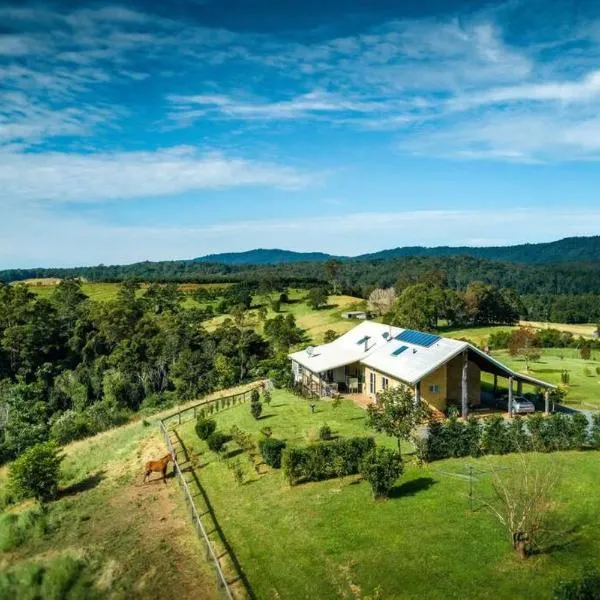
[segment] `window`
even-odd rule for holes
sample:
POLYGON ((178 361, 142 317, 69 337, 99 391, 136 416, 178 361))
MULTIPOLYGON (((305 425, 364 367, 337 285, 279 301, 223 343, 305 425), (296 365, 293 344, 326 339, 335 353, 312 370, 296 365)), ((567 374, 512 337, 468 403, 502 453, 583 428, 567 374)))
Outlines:
POLYGON ((431 384, 433 385, 429 385, 429 392, 434 393, 439 393, 440 389, 438 384, 431 384))
POLYGON ((384 390, 388 388, 389 384, 389 379, 386 377, 382 376, 382 389, 384 390))
POLYGON ((376 392, 376 377, 375 373, 371 372, 370 371, 369 378, 369 389, 371 394, 375 394, 376 392))

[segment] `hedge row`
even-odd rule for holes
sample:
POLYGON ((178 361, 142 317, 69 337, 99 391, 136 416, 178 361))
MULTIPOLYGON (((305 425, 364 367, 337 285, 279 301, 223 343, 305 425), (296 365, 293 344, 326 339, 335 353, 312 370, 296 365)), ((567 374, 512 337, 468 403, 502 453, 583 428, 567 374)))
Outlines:
POLYGON ((532 451, 547 452, 591 447, 600 449, 600 414, 594 414, 591 428, 584 414, 576 413, 571 415, 562 413, 555 413, 549 416, 535 414, 525 419, 518 417, 506 422, 501 416, 494 416, 484 420, 470 418, 465 422, 452 418, 444 422, 435 421, 430 424, 428 436, 417 441, 417 454, 420 460, 427 462, 453 457, 478 456, 485 454, 502 454, 532 451))
POLYGON ((282 465, 284 476, 292 486, 300 481, 312 481, 358 473, 361 460, 366 454, 375 448, 374 437, 357 437, 323 442, 299 448, 292 447, 284 449, 282 455, 282 465))

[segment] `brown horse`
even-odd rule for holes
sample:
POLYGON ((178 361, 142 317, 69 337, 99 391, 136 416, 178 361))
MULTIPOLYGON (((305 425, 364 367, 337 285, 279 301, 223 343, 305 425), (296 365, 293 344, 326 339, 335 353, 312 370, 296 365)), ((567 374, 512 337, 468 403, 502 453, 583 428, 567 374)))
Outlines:
POLYGON ((152 472, 162 472, 163 481, 166 485, 166 474, 169 462, 173 461, 174 463, 175 458, 172 454, 168 454, 158 460, 154 461, 148 461, 145 466, 145 471, 144 484, 152 472))

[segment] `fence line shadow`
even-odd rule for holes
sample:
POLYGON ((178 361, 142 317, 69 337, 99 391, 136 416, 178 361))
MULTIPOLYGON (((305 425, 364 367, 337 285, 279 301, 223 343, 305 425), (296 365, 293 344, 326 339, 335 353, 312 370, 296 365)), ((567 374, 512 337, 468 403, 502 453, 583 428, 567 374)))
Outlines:
MULTIPOLYGON (((234 583, 239 580, 244 586, 248 595, 251 600, 256 600, 257 598, 251 587, 246 575, 243 570, 240 563, 235 554, 218 521, 212 504, 191 463, 189 463, 182 472, 190 475, 193 482, 198 490, 206 509, 201 511, 197 507, 198 513, 210 517, 212 524, 211 533, 217 533, 229 557, 237 575, 228 581, 228 584, 234 583)), ((182 439, 176 431, 172 430, 176 437, 186 457, 188 452, 182 439)))

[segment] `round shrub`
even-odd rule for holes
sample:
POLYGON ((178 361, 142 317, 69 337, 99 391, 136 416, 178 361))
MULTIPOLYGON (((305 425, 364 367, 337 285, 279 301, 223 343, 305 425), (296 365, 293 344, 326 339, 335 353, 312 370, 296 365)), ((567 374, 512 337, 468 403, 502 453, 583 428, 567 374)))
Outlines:
POLYGON ((282 455, 283 450, 286 446, 286 443, 282 440, 274 438, 267 438, 259 441, 259 447, 261 454, 265 463, 270 466, 278 469, 281 467, 282 455))
POLYGON ((404 467, 399 453, 389 449, 379 447, 371 451, 361 460, 360 471, 364 478, 370 483, 374 497, 378 498, 387 497, 395 482, 402 473, 404 467))
POLYGON ((42 502, 50 500, 56 497, 61 464, 63 457, 59 454, 57 446, 53 441, 32 446, 11 464, 9 475, 9 486, 16 497, 24 498, 33 497, 42 502))
POLYGON ((325 424, 320 427, 319 432, 319 438, 322 440, 330 440, 332 437, 332 432, 331 427, 326 424, 325 424))
POLYGON ((260 400, 260 395, 258 389, 254 388, 251 393, 251 398, 250 396, 251 403, 259 402, 260 400))
POLYGON ((228 440, 228 436, 220 431, 215 431, 209 435, 206 440, 209 448, 212 452, 218 453, 221 451, 228 440))
POLYGON ((216 423, 214 420, 205 418, 199 418, 196 423, 195 428, 196 433, 200 439, 205 440, 216 430, 216 423))

